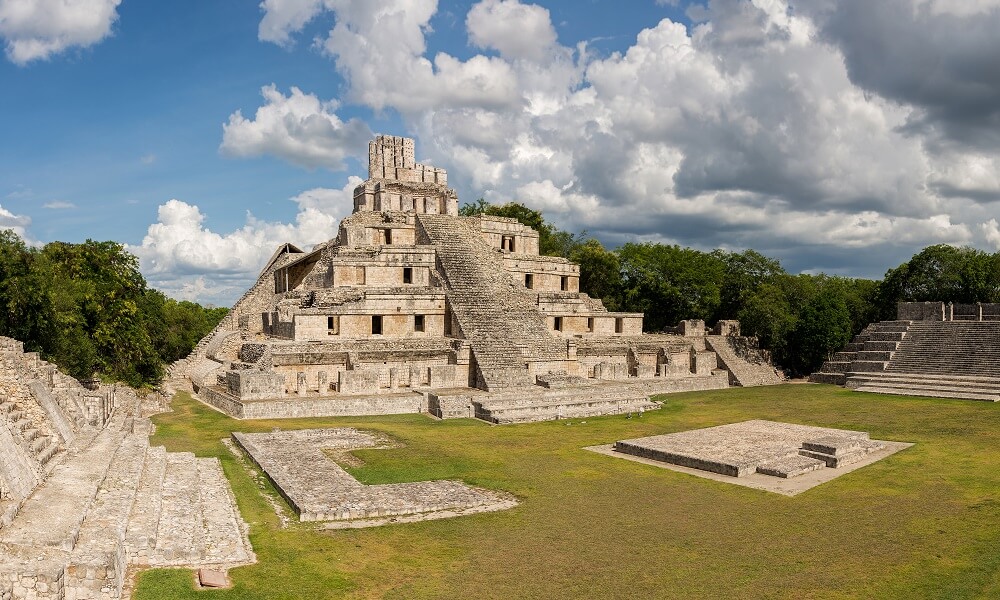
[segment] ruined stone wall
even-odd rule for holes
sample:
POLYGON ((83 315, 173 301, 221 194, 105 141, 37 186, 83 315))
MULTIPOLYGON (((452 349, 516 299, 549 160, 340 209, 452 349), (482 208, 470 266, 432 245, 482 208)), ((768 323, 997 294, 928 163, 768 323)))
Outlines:
POLYGON ((901 302, 897 304, 897 320, 924 320, 939 321, 946 320, 944 302, 901 302))

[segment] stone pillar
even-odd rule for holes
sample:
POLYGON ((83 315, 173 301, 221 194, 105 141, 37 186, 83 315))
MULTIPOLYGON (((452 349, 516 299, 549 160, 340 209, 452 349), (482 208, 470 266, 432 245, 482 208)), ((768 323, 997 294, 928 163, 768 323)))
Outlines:
POLYGON ((297 372, 297 391, 298 395, 303 396, 307 395, 307 380, 305 372, 297 372))
POLYGON ((983 322, 983 310, 982 303, 977 303, 977 313, 978 315, 977 320, 981 322, 982 320, 983 322))
POLYGON ((947 308, 947 316, 946 320, 949 321, 953 321, 954 319, 954 304, 953 302, 949 302, 947 308))
POLYGON ((325 371, 319 371, 318 374, 317 381, 318 391, 322 394, 328 391, 329 387, 328 380, 328 373, 325 371))

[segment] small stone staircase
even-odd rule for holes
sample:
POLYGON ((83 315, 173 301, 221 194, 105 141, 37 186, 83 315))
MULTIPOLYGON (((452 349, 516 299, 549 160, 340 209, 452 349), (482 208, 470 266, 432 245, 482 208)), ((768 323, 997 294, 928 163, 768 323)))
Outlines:
POLYGON ((906 338, 911 321, 886 321, 870 324, 860 333, 841 351, 835 353, 822 365, 821 370, 809 376, 809 382, 847 385, 849 373, 876 373, 884 371, 894 355, 901 342, 906 338))
POLYGON ((445 282, 447 299, 462 332, 469 341, 482 388, 490 391, 535 385, 527 367, 527 362, 566 360, 566 342, 553 337, 536 305, 536 296, 516 285, 506 271, 499 253, 488 245, 473 225, 479 222, 445 215, 422 215, 417 215, 417 222, 423 235, 436 249, 440 278, 445 282))

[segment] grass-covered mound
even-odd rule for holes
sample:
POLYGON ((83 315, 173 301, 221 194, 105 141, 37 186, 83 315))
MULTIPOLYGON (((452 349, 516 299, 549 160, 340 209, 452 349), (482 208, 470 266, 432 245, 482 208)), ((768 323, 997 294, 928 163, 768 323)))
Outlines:
POLYGON ((152 443, 220 458, 234 489, 260 563, 231 571, 233 590, 195 592, 190 571, 150 570, 139 577, 137 599, 185 598, 682 598, 705 597, 740 598, 975 598, 1000 596, 1000 406, 985 403, 865 395, 830 386, 789 385, 665 395, 663 409, 630 419, 621 416, 498 427, 470 420, 436 421, 420 416, 236 422, 178 393, 171 413, 153 418, 159 427, 152 443), (367 484, 451 478, 516 494, 522 503, 511 511, 359 530, 320 531, 313 525, 293 523, 284 530, 258 484, 219 442, 232 431, 263 431, 320 426, 352 426, 385 432, 404 444, 400 449, 356 451, 365 464, 350 471, 367 484), (916 442, 913 447, 796 496, 786 497, 583 451, 584 446, 757 418, 868 431, 872 438, 916 442))

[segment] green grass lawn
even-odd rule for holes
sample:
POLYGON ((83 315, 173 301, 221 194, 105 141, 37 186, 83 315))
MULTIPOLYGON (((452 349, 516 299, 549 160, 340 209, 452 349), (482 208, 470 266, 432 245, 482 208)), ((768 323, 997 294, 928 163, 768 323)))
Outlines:
POLYGON ((986 403, 869 395, 817 384, 663 395, 664 408, 630 420, 620 416, 498 427, 467 419, 436 421, 421 415, 237 422, 178 393, 173 402, 174 412, 155 417, 154 445, 220 458, 250 529, 259 564, 232 570, 233 590, 195 592, 189 571, 153 570, 140 575, 135 597, 142 599, 188 598, 630 598, 1000 598, 1000 406, 986 403), (274 491, 251 477, 219 441, 231 432, 261 430, 351 426, 385 432, 403 444, 398 449, 355 451, 365 464, 350 471, 367 484, 450 478, 515 494, 522 504, 504 512, 358 530, 323 531, 297 522, 284 529, 264 495, 274 491), (867 431, 871 438, 915 442, 913 447, 791 498, 581 450, 586 446, 757 418, 867 431))

